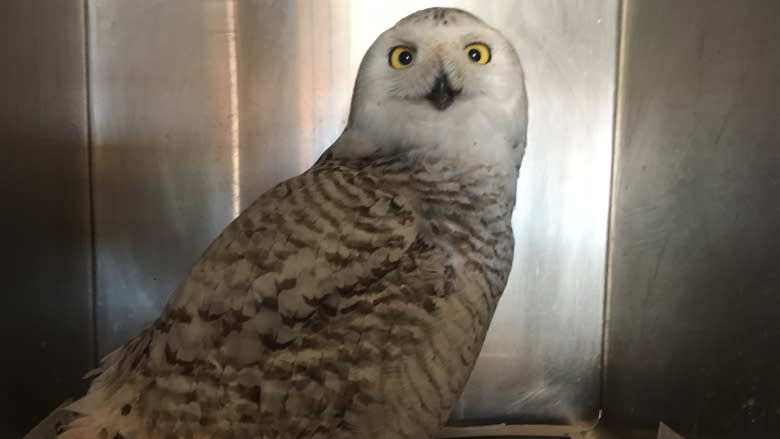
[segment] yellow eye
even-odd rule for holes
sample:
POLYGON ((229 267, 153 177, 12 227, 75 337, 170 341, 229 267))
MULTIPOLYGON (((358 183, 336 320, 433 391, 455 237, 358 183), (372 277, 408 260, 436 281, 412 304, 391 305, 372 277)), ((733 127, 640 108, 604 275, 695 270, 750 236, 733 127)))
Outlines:
POLYGON ((484 65, 488 63, 491 59, 491 53, 490 48, 486 45, 482 43, 473 43, 466 46, 464 50, 471 61, 475 63, 484 65))
POLYGON ((414 59, 414 50, 408 47, 401 46, 397 46, 391 50, 389 57, 389 63, 392 68, 397 69, 402 69, 407 67, 411 65, 414 59))

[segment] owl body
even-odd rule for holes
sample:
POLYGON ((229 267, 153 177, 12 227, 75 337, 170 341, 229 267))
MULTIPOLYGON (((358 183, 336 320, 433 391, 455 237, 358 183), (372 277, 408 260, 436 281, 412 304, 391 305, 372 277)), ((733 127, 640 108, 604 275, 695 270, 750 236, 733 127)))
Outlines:
MULTIPOLYGON (((356 437, 399 438, 434 437, 449 413, 472 368, 511 266, 513 245, 510 217, 514 198, 488 184, 501 169, 478 166, 463 170, 451 164, 414 161, 402 155, 367 164, 360 162, 325 161, 303 175, 280 184, 255 202, 215 240, 171 299, 161 316, 135 339, 108 358, 92 389, 96 390, 71 408, 77 411, 106 413, 93 419, 111 419, 116 432, 105 427, 108 436, 163 438, 172 430, 178 437, 207 438, 352 438, 356 437), (225 293, 214 297, 214 289, 225 293)), ((79 427, 92 428, 87 417, 77 420, 65 437, 78 437, 79 427)))
POLYGON ((105 438, 143 439, 278 438, 409 439, 434 438, 449 415, 473 367, 511 269, 514 244, 511 226, 517 176, 525 144, 525 91, 516 53, 503 37, 470 14, 454 9, 431 9, 412 14, 378 39, 361 65, 347 129, 312 168, 266 192, 231 223, 207 249, 172 296, 159 318, 103 361, 87 395, 68 408, 79 414, 60 439, 105 438), (408 67, 393 59, 399 47, 420 64, 418 95, 400 91, 394 83, 381 93, 372 89, 379 58, 390 73, 408 67), (492 44, 496 67, 485 81, 469 79, 475 52, 462 52, 477 35, 492 44), (398 45, 397 36, 411 37, 405 28, 427 22, 436 29, 433 41, 421 40, 415 48, 398 45), (444 22, 463 25, 450 46, 441 41, 444 22), (466 60, 448 62, 448 58, 464 55, 466 60), (437 48, 427 54, 424 44, 437 48), (512 81, 512 89, 500 89, 512 81))

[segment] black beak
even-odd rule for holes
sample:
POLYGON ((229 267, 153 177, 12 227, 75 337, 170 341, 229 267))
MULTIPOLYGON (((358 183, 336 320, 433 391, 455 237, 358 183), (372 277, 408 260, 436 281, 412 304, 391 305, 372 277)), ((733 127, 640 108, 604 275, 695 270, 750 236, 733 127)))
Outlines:
POLYGON ((448 76, 446 74, 442 73, 436 80, 430 92, 426 95, 426 99, 436 108, 441 111, 445 110, 451 105, 455 98, 460 92, 460 90, 454 90, 449 82, 448 76))

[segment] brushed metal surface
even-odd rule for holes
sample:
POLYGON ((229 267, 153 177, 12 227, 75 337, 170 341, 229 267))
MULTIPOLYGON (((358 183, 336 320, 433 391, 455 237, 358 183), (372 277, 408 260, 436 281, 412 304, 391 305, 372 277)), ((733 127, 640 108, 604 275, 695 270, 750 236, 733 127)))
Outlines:
POLYGON ((99 349, 102 356, 134 335, 146 321, 156 316, 176 285, 186 274, 189 267, 234 214, 231 195, 234 174, 232 157, 235 135, 231 129, 238 113, 234 107, 229 42, 235 42, 235 32, 228 27, 225 1, 142 1, 124 2, 95 0, 89 2, 90 83, 96 252, 98 337, 99 349))
POLYGON ((0 161, 0 227, 3 249, 0 258, 0 345, 2 349, 0 364, 0 437, 18 438, 66 397, 84 390, 78 378, 93 365, 93 343, 88 162, 83 7, 81 0, 17 0, 4 2, 0 8, 0 143, 2 150, 0 161))
MULTIPOLYGON (((523 58, 527 77, 530 109, 528 148, 518 185, 518 202, 513 221, 516 241, 515 260, 512 273, 475 370, 465 390, 453 421, 485 422, 499 420, 552 423, 588 423, 597 417, 599 401, 604 285, 613 121, 618 1, 545 2, 509 0, 502 5, 492 1, 482 15, 511 36, 523 58)), ((488 2, 471 2, 467 5, 476 12, 487 6, 488 2)))
POLYGON ((780 2, 764 1, 697 0, 685 1, 626 1, 624 57, 620 96, 610 263, 605 394, 606 419, 627 425, 650 426, 662 421, 689 437, 754 438, 780 437, 780 269, 780 30, 780 2))
POLYGON ((469 8, 506 32, 516 44, 525 62, 531 106, 528 154, 519 184, 519 203, 515 220, 518 247, 513 274, 474 374, 452 419, 456 423, 494 420, 564 422, 595 418, 598 404, 616 45, 617 0, 581 1, 455 1, 443 2, 140 0, 132 2, 89 1, 91 94, 93 114, 99 346, 102 354, 120 345, 154 317, 202 250, 237 213, 270 186, 307 168, 339 134, 346 120, 353 81, 363 52, 380 32, 411 11, 439 3, 469 8))

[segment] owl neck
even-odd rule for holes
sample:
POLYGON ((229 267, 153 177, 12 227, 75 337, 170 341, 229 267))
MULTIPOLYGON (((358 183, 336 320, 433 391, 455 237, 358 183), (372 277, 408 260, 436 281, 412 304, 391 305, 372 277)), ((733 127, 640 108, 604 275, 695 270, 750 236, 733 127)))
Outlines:
POLYGON ((403 156, 409 160, 422 163, 446 162, 449 166, 470 168, 479 165, 500 169, 502 173, 517 179, 518 168, 514 146, 504 138, 487 134, 476 135, 480 130, 456 129, 445 132, 439 131, 435 133, 411 129, 400 135, 389 136, 367 130, 357 129, 348 126, 339 138, 326 152, 322 157, 351 160, 375 160, 403 156))
MULTIPOLYGON (((366 167, 384 163, 395 163, 415 176, 414 180, 422 186, 418 189, 424 190, 427 184, 445 187, 459 187, 459 196, 482 198, 469 201, 478 205, 485 199, 500 200, 500 204, 511 210, 514 205, 518 173, 518 169, 511 157, 502 157, 498 154, 478 154, 478 148, 461 148, 464 139, 471 147, 480 143, 466 138, 450 140, 446 147, 432 143, 422 147, 406 142, 391 142, 378 144, 369 140, 369 136, 363 135, 358 131, 346 129, 342 136, 321 156, 320 161, 333 160, 365 163, 366 167)), ((505 150, 510 150, 510 146, 505 146, 505 150)))

